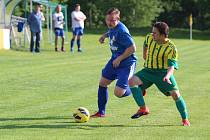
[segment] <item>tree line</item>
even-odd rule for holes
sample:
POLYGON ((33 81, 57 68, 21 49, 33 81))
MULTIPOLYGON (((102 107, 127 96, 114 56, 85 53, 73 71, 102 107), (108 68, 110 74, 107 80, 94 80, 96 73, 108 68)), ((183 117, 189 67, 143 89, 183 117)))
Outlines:
MULTIPOLYGON (((104 18, 107 10, 112 7, 117 7, 121 12, 121 21, 125 23, 129 28, 133 28, 146 27, 150 26, 156 21, 163 21, 167 23, 170 27, 183 28, 189 28, 189 17, 191 13, 193 17, 193 28, 196 29, 203 30, 210 29, 210 0, 50 0, 51 2, 55 2, 68 5, 68 26, 71 27, 71 19, 70 17, 71 13, 74 9, 75 4, 79 3, 81 6, 81 10, 86 14, 87 18, 86 23, 86 27, 93 28, 102 28, 105 24, 104 18)), ((15 11, 15 15, 24 15, 23 2, 15 11)), ((29 9, 27 9, 27 16, 29 13, 29 9)))
MULTIPOLYGON (((156 21, 164 21, 169 24, 169 26, 173 27, 182 28, 189 28, 189 17, 191 13, 193 17, 193 28, 204 30, 210 28, 210 0, 65 0, 51 0, 56 1, 68 5, 68 13, 69 17, 71 13, 74 9, 74 5, 78 2, 81 6, 81 10, 85 13, 87 17, 86 26, 92 28, 96 28, 104 26, 104 16, 107 10, 111 7, 116 7, 120 9, 121 13, 121 21, 125 23, 129 27, 145 27, 149 26, 156 21)), ((69 18, 69 24, 71 22, 71 18, 69 18)))

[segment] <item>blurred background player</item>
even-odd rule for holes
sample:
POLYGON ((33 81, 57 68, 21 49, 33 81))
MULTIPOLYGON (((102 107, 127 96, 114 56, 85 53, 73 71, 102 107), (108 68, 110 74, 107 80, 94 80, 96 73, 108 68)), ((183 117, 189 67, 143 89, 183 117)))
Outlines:
POLYGON ((141 117, 143 115, 149 114, 149 108, 145 104, 141 89, 145 89, 149 88, 154 83, 162 93, 167 96, 172 96, 176 104, 176 106, 182 118, 182 122, 184 126, 190 126, 190 123, 188 119, 188 114, 185 102, 180 93, 175 78, 173 74, 174 73, 174 69, 178 69, 177 59, 178 57, 178 53, 176 47, 172 41, 168 37, 169 32, 169 28, 167 24, 163 22, 156 22, 153 27, 152 33, 147 35, 144 42, 143 51, 143 57, 145 61, 143 69, 135 74, 129 81, 129 85, 133 94, 134 99, 140 108, 131 118, 134 119, 141 117))
POLYGON ((64 33, 63 26, 65 22, 64 21, 64 17, 62 11, 61 13, 62 9, 61 5, 57 5, 56 9, 56 13, 53 14, 53 21, 55 36, 55 51, 60 51, 58 48, 58 37, 60 36, 62 38, 62 42, 61 51, 65 52, 64 43, 64 33))
POLYGON ((42 29, 42 18, 41 11, 40 13, 41 8, 40 4, 37 3, 35 9, 36 10, 31 13, 30 14, 28 18, 28 23, 30 28, 31 34, 30 49, 31 52, 34 52, 39 53, 40 51, 40 41, 42 29), (35 51, 34 48, 34 42, 35 44, 35 51))
POLYGON ((73 52, 74 48, 74 42, 77 37, 77 40, 78 52, 82 52, 81 45, 81 38, 83 34, 84 30, 84 22, 86 19, 86 18, 85 14, 81 11, 80 10, 80 5, 78 4, 75 5, 75 9, 71 14, 72 22, 72 26, 73 36, 71 40, 71 46, 70 51, 73 52))
POLYGON ((105 39, 105 38, 109 38, 110 49, 112 53, 111 59, 108 62, 102 71, 102 75, 99 83, 98 92, 98 112, 91 116, 92 117, 103 117, 105 116, 106 106, 108 99, 108 84, 109 86, 113 80, 117 79, 116 86, 114 92, 115 95, 120 98, 125 97, 131 94, 130 88, 128 86, 128 82, 129 78, 131 78, 134 73, 136 64, 136 57, 134 53, 136 51, 136 47, 134 41, 129 32, 129 31, 125 25, 121 22, 120 21, 120 11, 116 8, 112 8, 107 11, 106 18, 106 23, 109 29, 108 32, 102 35, 99 40, 100 43, 104 43, 105 39))

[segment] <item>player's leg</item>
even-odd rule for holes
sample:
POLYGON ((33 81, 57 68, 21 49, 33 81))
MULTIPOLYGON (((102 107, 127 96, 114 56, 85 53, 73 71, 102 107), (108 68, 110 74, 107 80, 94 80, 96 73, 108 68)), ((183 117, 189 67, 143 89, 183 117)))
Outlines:
POLYGON ((98 92, 98 112, 92 115, 91 117, 104 117, 106 112, 106 106, 108 99, 108 85, 115 79, 114 70, 112 66, 112 63, 109 61, 106 65, 104 69, 102 71, 102 76, 99 83, 98 92))
POLYGON ((135 101, 139 107, 138 111, 133 115, 132 114, 131 118, 134 119, 141 117, 141 116, 149 114, 149 109, 145 104, 145 102, 143 96, 142 90, 140 86, 144 84, 143 83, 140 79, 139 77, 135 76, 133 76, 129 81, 129 85, 132 92, 133 97, 135 101))
POLYGON ((58 39, 59 33, 58 29, 55 29, 55 51, 59 51, 58 46, 58 39))
POLYGON ((72 37, 70 45, 70 51, 73 52, 74 48, 74 43, 77 33, 76 34, 76 29, 72 29, 73 36, 72 37))
POLYGON ((34 50, 34 43, 36 38, 35 33, 31 32, 31 36, 30 47, 30 51, 33 52, 34 50))
POLYGON ((101 117, 105 117, 106 107, 106 106, 108 99, 108 86, 112 81, 113 80, 106 79, 106 78, 102 76, 99 83, 98 92, 98 112, 97 112, 94 114, 90 116, 94 118, 101 117))
POLYGON ((61 28, 60 35, 62 39, 62 42, 61 51, 65 52, 64 41, 65 39, 64 30, 62 29, 61 28))
POLYGON ((188 119, 188 113, 185 101, 184 100, 180 94, 178 87, 178 86, 175 79, 173 75, 172 74, 170 78, 171 84, 168 83, 163 81, 163 77, 166 75, 164 73, 159 75, 157 80, 156 85, 162 93, 163 93, 167 96, 172 96, 172 97, 174 100, 176 104, 176 106, 182 118, 183 125, 186 126, 190 126, 190 123, 188 119))
POLYGON ((77 40, 78 52, 82 52, 81 45, 81 40, 83 33, 83 29, 82 28, 78 28, 78 33, 77 40))
POLYGON ((185 101, 181 95, 180 94, 178 90, 172 90, 174 91, 170 91, 170 93, 176 104, 176 106, 181 116, 183 125, 186 126, 190 126, 189 118, 187 109, 185 101))
POLYGON ((37 32, 36 35, 36 42, 35 51, 36 53, 40 52, 40 32, 37 32))
POLYGON ((116 69, 117 79, 118 79, 116 83, 116 86, 114 92, 115 96, 120 97, 118 98, 129 96, 131 93, 131 91, 128 84, 128 80, 132 77, 135 71, 136 65, 136 63, 133 63, 132 65, 128 67, 118 68, 116 69))
POLYGON ((78 52, 82 52, 81 45, 81 37, 83 36, 79 35, 77 37, 77 42, 78 52))
POLYGON ((144 100, 142 91, 146 90, 149 86, 150 87, 153 83, 148 80, 149 78, 150 80, 150 78, 147 71, 144 69, 140 71, 135 74, 129 81, 129 85, 133 95, 133 97, 135 101, 139 107, 139 110, 130 118, 135 119, 141 117, 143 115, 145 115, 149 114, 149 108, 145 105, 145 101, 144 100))

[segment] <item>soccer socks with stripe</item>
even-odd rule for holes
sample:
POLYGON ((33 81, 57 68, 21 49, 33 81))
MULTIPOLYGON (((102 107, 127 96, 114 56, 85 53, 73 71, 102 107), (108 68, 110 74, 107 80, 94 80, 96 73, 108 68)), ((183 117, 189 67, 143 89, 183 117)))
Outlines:
POLYGON ((181 95, 175 102, 176 102, 176 106, 183 120, 184 119, 188 119, 188 113, 184 99, 183 99, 181 95))
POLYGON ((99 113, 101 114, 105 114, 107 101, 108 101, 108 88, 106 87, 99 86, 98 91, 98 105, 99 113))
POLYGON ((128 96, 132 93, 129 87, 128 86, 125 92, 121 98, 124 97, 128 96))
POLYGON ((135 101, 139 107, 144 106, 145 106, 144 97, 143 99, 142 90, 140 88, 135 86, 136 87, 130 87, 133 97, 135 101))

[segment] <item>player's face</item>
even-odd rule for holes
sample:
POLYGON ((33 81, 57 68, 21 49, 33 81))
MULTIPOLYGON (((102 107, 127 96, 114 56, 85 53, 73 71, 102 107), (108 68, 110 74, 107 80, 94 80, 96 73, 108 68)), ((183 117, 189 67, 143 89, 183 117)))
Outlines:
POLYGON ((118 21, 118 16, 115 14, 109 14, 111 15, 106 15, 106 19, 105 20, 108 27, 109 28, 113 28, 117 25, 119 20, 118 21))
POLYGON ((80 11, 80 6, 78 6, 74 9, 77 11, 80 11))
POLYGON ((38 12, 41 11, 41 8, 38 4, 36 7, 36 11, 38 12))
POLYGON ((57 10, 58 13, 61 12, 61 6, 59 6, 58 5, 57 10))
POLYGON ((159 41, 161 37, 159 30, 155 27, 153 27, 152 32, 152 36, 154 41, 159 41))

